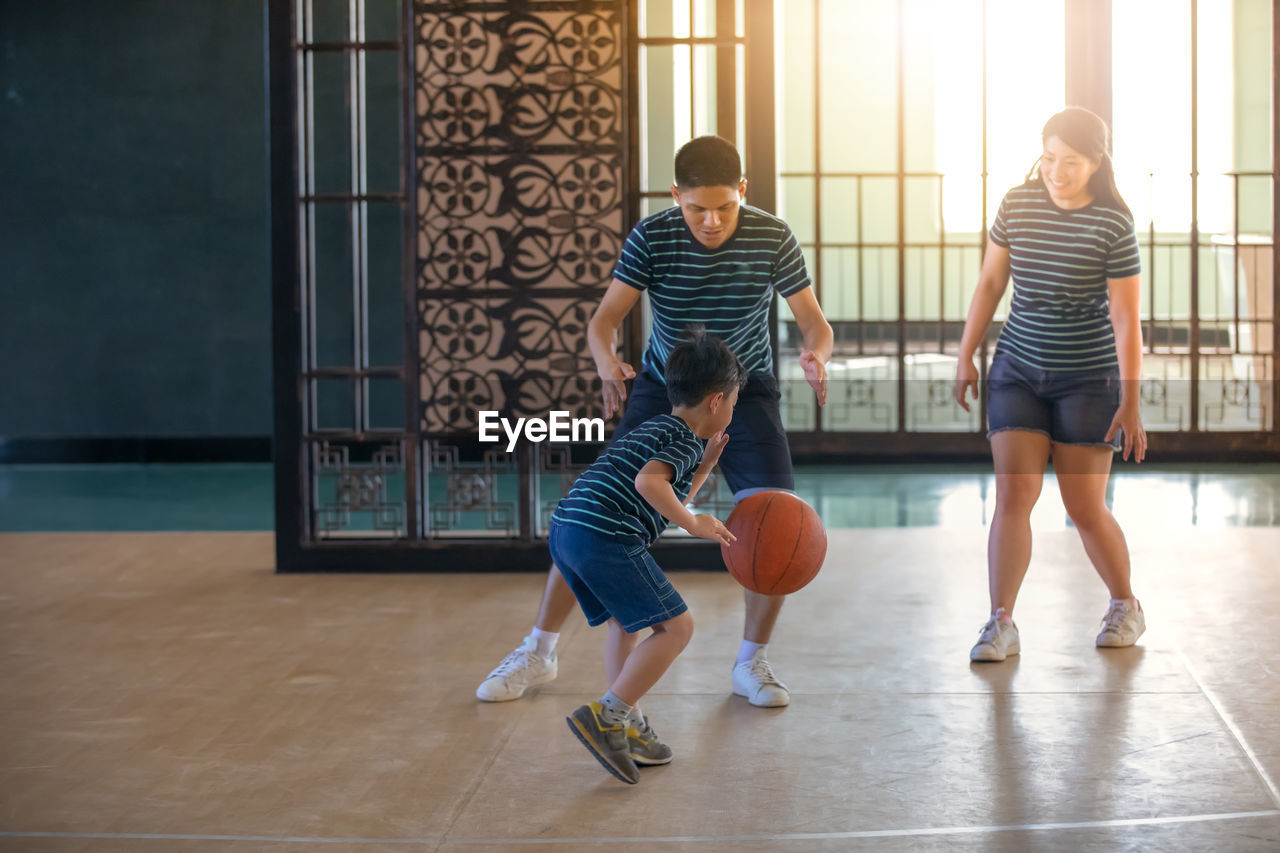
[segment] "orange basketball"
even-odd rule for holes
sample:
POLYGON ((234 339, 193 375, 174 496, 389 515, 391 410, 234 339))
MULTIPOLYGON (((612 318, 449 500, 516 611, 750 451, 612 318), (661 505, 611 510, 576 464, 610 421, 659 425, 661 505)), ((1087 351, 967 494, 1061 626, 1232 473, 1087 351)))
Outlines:
POLYGON ((786 492, 769 491, 754 494, 739 502, 726 521, 726 527, 738 538, 730 545, 721 544, 723 558, 729 571, 740 584, 755 592, 772 595, 788 594, 799 590, 811 581, 823 563, 827 547, 825 528, 815 510, 799 497, 786 492))

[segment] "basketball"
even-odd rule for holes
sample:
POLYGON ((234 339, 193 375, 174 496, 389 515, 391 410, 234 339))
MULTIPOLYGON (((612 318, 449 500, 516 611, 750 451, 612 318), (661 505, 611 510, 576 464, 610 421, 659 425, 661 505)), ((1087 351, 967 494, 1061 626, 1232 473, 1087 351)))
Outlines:
POLYGON ((825 528, 815 510, 799 497, 787 492, 769 491, 754 494, 739 502, 724 524, 737 540, 731 544, 721 544, 722 555, 730 573, 742 586, 755 592, 771 595, 790 594, 802 588, 812 580, 823 563, 827 547, 825 528))

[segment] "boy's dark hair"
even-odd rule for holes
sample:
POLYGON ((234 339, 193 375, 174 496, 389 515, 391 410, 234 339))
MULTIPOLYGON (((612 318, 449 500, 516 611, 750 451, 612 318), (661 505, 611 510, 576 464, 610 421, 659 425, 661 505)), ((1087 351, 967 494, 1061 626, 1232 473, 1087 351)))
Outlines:
POLYGON ((709 336, 702 324, 691 324, 686 328, 682 342, 673 349, 666 362, 665 375, 668 397, 672 406, 694 406, 708 396, 718 392, 727 393, 746 384, 748 374, 740 360, 721 339, 709 336))
POLYGON ((682 146, 675 157, 674 170, 677 187, 683 189, 710 186, 729 186, 737 189, 743 177, 740 155, 734 145, 722 137, 711 135, 694 138, 682 146))

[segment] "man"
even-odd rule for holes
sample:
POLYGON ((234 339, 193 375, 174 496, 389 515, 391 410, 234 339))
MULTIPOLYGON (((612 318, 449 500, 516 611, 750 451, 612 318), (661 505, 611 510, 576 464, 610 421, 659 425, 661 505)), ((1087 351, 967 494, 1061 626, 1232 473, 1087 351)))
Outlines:
MULTIPOLYGON (((776 217, 744 204, 746 185, 737 148, 722 138, 704 135, 685 144, 676 155, 672 196, 678 205, 643 219, 626 239, 610 285, 588 326, 588 342, 603 384, 604 415, 610 419, 627 399, 626 380, 636 380, 613 442, 647 420, 670 411, 662 368, 689 323, 703 323, 708 334, 726 341, 750 374, 728 429, 729 440, 718 463, 736 501, 763 490, 795 490, 789 445, 781 420, 768 323, 774 291, 786 299, 804 339, 799 362, 821 405, 825 403, 827 384, 825 365, 832 351, 833 334, 815 298, 798 242, 788 226, 776 217), (644 291, 649 292, 653 323, 639 374, 616 353, 617 331, 644 291)), ((575 598, 553 564, 533 631, 479 686, 476 697, 487 702, 519 699, 527 688, 555 679, 558 668, 555 647, 561 627, 575 605, 575 598)), ((764 708, 789 705, 790 694, 767 661, 766 648, 785 598, 746 591, 743 641, 732 671, 733 692, 764 708)))

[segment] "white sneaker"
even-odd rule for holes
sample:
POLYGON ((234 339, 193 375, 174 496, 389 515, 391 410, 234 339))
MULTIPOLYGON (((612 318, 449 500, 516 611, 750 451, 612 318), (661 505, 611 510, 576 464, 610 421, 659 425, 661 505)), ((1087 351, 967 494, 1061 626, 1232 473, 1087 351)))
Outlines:
POLYGON ((970 653, 970 660, 977 662, 997 662, 1005 660, 1007 656, 1020 654, 1020 636, 1015 624, 1011 621, 1003 620, 999 618, 1003 613, 1003 607, 990 617, 981 630, 979 638, 970 653))
POLYGON ((536 653, 536 642, 530 637, 525 637, 521 646, 510 653, 487 677, 476 690, 476 697, 482 701, 495 702, 509 701, 520 698, 528 688, 547 683, 555 679, 557 675, 557 656, 554 650, 548 658, 536 653))
POLYGON ((1102 621, 1103 629, 1096 637, 1096 647, 1116 648, 1132 646, 1145 631, 1145 617, 1138 599, 1133 599, 1137 607, 1131 607, 1125 602, 1117 602, 1112 604, 1102 621))
POLYGON ((780 707, 789 705, 790 697, 788 688, 778 680, 765 656, 765 649, 758 649, 751 659, 735 664, 732 674, 733 693, 748 698, 750 704, 760 707, 780 707))

